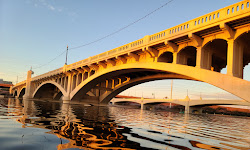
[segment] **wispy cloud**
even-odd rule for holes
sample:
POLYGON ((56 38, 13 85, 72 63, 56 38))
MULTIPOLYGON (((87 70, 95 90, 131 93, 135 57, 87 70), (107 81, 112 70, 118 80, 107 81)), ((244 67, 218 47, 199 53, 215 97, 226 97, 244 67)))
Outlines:
POLYGON ((56 6, 50 3, 50 1, 44 0, 37 0, 33 1, 27 0, 26 3, 31 4, 35 7, 38 7, 45 8, 51 11, 59 12, 63 12, 64 8, 60 6, 56 6))
POLYGON ((74 12, 76 11, 70 10, 64 6, 56 5, 57 4, 52 4, 51 1, 47 0, 26 0, 26 3, 32 5, 37 8, 43 8, 53 12, 62 13, 66 14, 67 16, 71 18, 72 21, 76 21, 74 20, 78 17, 78 13, 74 12))

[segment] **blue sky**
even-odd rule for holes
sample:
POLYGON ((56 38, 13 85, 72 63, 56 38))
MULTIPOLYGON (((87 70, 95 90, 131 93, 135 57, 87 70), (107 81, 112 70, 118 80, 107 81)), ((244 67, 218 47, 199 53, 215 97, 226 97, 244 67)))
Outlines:
MULTIPOLYGON (((120 0, 76 0, 72 1, 68 0, 0 0, 0 78, 11 81, 16 82, 18 75, 18 81, 25 80, 27 71, 32 67, 36 68, 44 64, 46 65, 38 69, 34 69, 35 75, 38 75, 56 69, 63 66, 65 62, 65 54, 59 57, 52 62, 48 64, 48 62, 66 50, 68 44, 69 48, 83 45, 110 34, 144 16, 167 2, 169 0, 128 0, 124 1, 120 0)), ((240 1, 238 0, 231 1, 227 0, 174 0, 166 6, 139 22, 114 35, 103 40, 90 45, 69 51, 68 63, 72 63, 89 57, 109 50, 141 38, 147 35, 153 34, 205 14, 240 1)), ((200 93, 205 93, 209 95, 216 93, 216 92, 225 94, 222 91, 207 84, 188 81, 184 82, 180 81, 173 81, 178 85, 176 93, 182 98, 187 88, 195 94, 200 93), (203 87, 204 91, 194 88, 198 85, 203 87)), ((168 94, 169 87, 164 85, 170 85, 170 81, 158 81, 140 85, 123 93, 128 95, 133 93, 129 91, 139 91, 136 93, 141 93, 145 92, 148 97, 154 92, 161 97, 168 94), (161 90, 156 88, 157 93, 146 87, 160 83, 162 86, 161 90)), ((250 80, 250 70, 248 65, 245 70, 246 79, 250 80)))

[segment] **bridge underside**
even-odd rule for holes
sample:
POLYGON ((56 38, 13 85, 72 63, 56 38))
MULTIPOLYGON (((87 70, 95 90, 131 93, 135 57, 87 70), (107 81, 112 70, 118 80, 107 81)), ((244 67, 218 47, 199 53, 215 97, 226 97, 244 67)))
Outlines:
POLYGON ((181 79, 196 80, 189 77, 183 75, 179 75, 174 73, 157 70, 149 69, 135 68, 137 69, 124 69, 110 72, 100 76, 85 85, 72 97, 72 101, 75 101, 90 102, 93 104, 106 104, 114 97, 123 91, 129 88, 139 84, 147 82, 156 80, 169 79, 181 79))
POLYGON ((128 64, 124 65, 118 69, 117 68, 107 69, 105 72, 97 73, 90 78, 89 81, 84 82, 79 85, 71 94, 71 100, 77 100, 83 101, 91 97, 91 102, 98 104, 106 104, 114 97, 121 92, 131 87, 142 83, 156 80, 169 79, 185 79, 205 82, 213 85, 223 89, 229 92, 246 100, 250 99, 248 96, 249 94, 248 89, 250 88, 249 81, 242 80, 242 79, 215 72, 210 70, 203 69, 199 69, 195 67, 181 65, 177 65, 166 63, 136 63, 137 69, 133 68, 135 64, 128 64))
MULTIPOLYGON (((248 90, 250 87, 249 82, 236 77, 231 76, 204 69, 200 69, 196 67, 175 64, 167 63, 139 63, 135 64, 125 64, 121 66, 117 67, 113 67, 94 74, 74 88, 74 90, 70 93, 69 100, 79 102, 102 105, 108 104, 110 100, 123 91, 129 88, 142 83, 156 80, 169 79, 182 79, 200 81, 208 83, 223 89, 229 92, 246 100, 250 101, 249 98, 250 96, 248 90), (132 67, 137 66, 137 69, 132 67)), ((68 92, 63 90, 65 89, 55 82, 48 81, 38 87, 34 93, 33 98, 44 99, 55 99, 57 100, 65 98, 68 92)))
POLYGON ((62 96, 63 94, 62 93, 55 85, 51 84, 46 84, 42 86, 36 91, 36 92, 33 98, 38 99, 50 99, 59 100, 62 96))

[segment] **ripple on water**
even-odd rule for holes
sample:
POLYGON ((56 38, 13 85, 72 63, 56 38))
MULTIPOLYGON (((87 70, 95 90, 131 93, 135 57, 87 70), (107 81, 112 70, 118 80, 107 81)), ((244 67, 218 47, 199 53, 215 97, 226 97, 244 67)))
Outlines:
POLYGON ((115 107, 92 107, 80 105, 71 105, 53 102, 31 101, 26 101, 10 99, 8 100, 0 99, 0 149, 12 149, 64 149, 68 148, 85 149, 129 149, 193 149, 191 150, 200 149, 249 149, 250 138, 250 120, 246 117, 221 116, 215 115, 190 115, 168 112, 160 112, 146 111, 138 109, 115 107))

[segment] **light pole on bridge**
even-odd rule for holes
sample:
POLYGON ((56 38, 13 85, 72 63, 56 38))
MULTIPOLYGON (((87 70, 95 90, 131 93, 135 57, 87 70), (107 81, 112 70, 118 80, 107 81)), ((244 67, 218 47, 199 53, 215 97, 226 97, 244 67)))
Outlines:
POLYGON ((65 65, 67 65, 67 60, 68 50, 68 46, 67 44, 66 56, 65 65))

